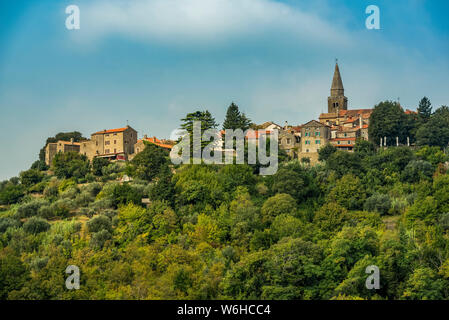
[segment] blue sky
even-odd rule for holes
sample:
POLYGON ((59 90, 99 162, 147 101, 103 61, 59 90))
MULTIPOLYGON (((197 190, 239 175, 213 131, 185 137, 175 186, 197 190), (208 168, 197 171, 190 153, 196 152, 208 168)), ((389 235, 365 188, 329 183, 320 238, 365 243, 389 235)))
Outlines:
POLYGON ((436 107, 449 103, 449 2, 436 0, 356 1, 317 0, 313 1, 235 0, 117 0, 62 1, 48 0, 32 1, 0 1, 0 147, 3 153, 0 169, 0 179, 9 178, 30 167, 47 137, 62 131, 80 130, 86 137, 99 130, 124 126, 127 120, 139 133, 164 138, 179 126, 180 120, 186 113, 201 109, 209 109, 221 124, 227 107, 233 100, 256 124, 270 120, 281 123, 301 124, 318 117, 319 113, 326 110, 335 58, 339 59, 341 73, 351 108, 370 108, 380 101, 399 98, 404 107, 415 108, 420 98, 427 95, 436 107), (69 31, 65 27, 65 7, 72 4, 78 5, 81 12, 81 29, 69 31), (380 6, 381 30, 366 30, 365 25, 365 8, 372 4, 380 6))

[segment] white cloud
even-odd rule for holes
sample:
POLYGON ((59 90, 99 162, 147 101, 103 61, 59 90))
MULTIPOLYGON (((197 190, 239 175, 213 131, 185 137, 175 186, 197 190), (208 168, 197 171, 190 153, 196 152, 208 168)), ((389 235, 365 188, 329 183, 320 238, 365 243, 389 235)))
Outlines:
POLYGON ((100 37, 118 34, 146 41, 157 41, 176 44, 189 42, 213 44, 220 43, 229 39, 243 37, 261 37, 268 33, 285 34, 293 35, 292 41, 336 44, 350 43, 349 39, 333 25, 315 15, 272 0, 100 0, 82 6, 82 33, 91 40, 96 40, 100 37))

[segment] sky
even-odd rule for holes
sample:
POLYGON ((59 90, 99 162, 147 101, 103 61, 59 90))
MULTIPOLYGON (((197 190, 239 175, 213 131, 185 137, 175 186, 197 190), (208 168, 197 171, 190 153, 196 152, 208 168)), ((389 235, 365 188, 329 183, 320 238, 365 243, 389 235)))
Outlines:
POLYGON ((79 131, 86 137, 99 130, 122 127, 128 123, 140 133, 168 139, 186 114, 198 110, 209 110, 221 125, 229 103, 235 102, 255 124, 270 121, 298 125, 314 119, 327 110, 327 100, 337 57, 350 108, 371 108, 383 100, 399 100, 404 108, 415 109, 422 96, 428 96, 435 108, 449 103, 449 1, 441 0, 313 0, 95 0, 16 0, 0 2, 0 180, 8 179, 31 167, 48 137, 60 132, 79 131), (380 10, 380 30, 368 30, 364 24, 368 16, 365 11, 368 5, 377 5, 380 10), (80 10, 80 30, 67 30, 65 22, 68 15, 65 11, 68 5, 77 5, 80 10))

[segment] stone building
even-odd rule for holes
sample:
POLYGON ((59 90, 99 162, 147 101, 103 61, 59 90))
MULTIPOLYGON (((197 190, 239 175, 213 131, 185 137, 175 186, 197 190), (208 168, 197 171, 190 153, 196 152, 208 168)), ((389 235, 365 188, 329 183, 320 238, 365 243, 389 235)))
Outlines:
POLYGON ((45 161, 46 165, 51 166, 52 163, 55 155, 59 152, 65 153, 68 152, 75 152, 79 153, 80 151, 80 143, 74 142, 72 138, 70 141, 63 141, 61 140, 54 143, 48 143, 45 149, 45 161))
POLYGON ((92 134, 90 140, 83 141, 80 146, 80 153, 86 155, 90 161, 91 160, 96 157, 103 157, 112 160, 128 160, 129 155, 134 154, 134 147, 137 142, 137 131, 129 126, 123 128, 113 129, 100 131, 92 134))
POLYGON ((316 120, 312 120, 305 124, 301 128, 301 137, 300 148, 298 156, 299 159, 308 158, 312 164, 316 164, 318 161, 318 150, 329 142, 331 138, 331 127, 316 120))
POLYGON ((162 140, 158 139, 155 137, 149 137, 146 135, 144 135, 143 139, 139 139, 134 146, 134 153, 131 155, 129 155, 128 160, 132 160, 136 155, 144 150, 145 146, 145 142, 150 143, 152 143, 160 147, 169 151, 172 149, 176 142, 169 140, 162 140))
POLYGON ((300 151, 301 145, 301 127, 299 126, 293 127, 288 125, 287 121, 283 129, 279 130, 278 136, 279 144, 279 148, 285 151, 290 158, 297 158, 300 151))

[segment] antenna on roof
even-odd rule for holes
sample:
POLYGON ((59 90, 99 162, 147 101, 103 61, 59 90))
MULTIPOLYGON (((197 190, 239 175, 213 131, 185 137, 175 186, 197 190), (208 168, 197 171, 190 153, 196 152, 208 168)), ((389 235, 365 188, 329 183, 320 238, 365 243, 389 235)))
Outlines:
POLYGON ((336 63, 337 65, 338 63, 338 58, 335 59, 336 63))
POLYGON ((126 123, 128 127, 129 125, 129 120, 126 120, 126 123))

